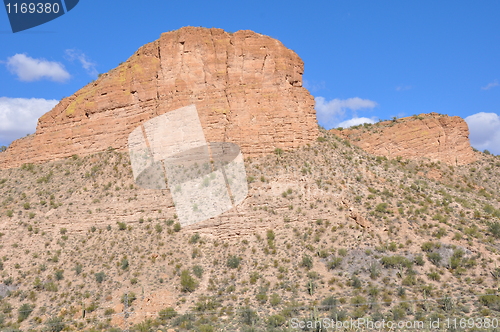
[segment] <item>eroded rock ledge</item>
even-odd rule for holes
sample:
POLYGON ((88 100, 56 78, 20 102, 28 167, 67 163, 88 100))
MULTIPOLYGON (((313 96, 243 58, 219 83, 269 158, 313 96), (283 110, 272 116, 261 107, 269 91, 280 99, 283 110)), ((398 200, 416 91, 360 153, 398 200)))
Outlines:
POLYGON ((356 128, 342 130, 332 129, 333 133, 351 142, 357 146, 372 154, 392 158, 400 157, 410 159, 428 158, 432 161, 440 161, 449 165, 462 165, 474 162, 476 158, 469 140, 469 132, 467 124, 463 119, 457 116, 452 117, 435 113, 430 113, 382 122, 372 125, 360 126, 356 128))

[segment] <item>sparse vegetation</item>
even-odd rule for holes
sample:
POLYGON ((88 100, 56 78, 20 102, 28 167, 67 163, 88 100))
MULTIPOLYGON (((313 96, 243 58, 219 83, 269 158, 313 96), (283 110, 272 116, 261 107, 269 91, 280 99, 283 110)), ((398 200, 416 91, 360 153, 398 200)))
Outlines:
MULTIPOLYGON (((217 331, 221 329, 251 331, 284 329, 290 317, 346 319, 350 317, 374 317, 380 319, 420 319, 457 314, 467 317, 494 316, 500 309, 497 291, 500 274, 500 251, 495 244, 500 236, 498 174, 499 158, 484 154, 480 162, 467 166, 449 166, 443 163, 371 156, 325 131, 318 142, 293 151, 286 151, 244 161, 252 193, 230 218, 231 228, 225 216, 200 228, 182 227, 172 204, 142 194, 129 177, 131 167, 126 155, 115 151, 87 157, 83 156, 46 164, 26 165, 18 169, 0 171, 0 214, 10 225, 0 233, 0 283, 9 289, 0 303, 0 327, 28 329, 36 325, 39 330, 112 330, 111 321, 122 313, 109 303, 127 302, 130 311, 138 318, 144 301, 167 296, 173 300, 157 316, 135 322, 131 330, 182 330, 217 331), (33 306, 26 317, 19 316, 22 305, 33 306), (125 301, 123 295, 132 291, 138 294, 125 301), (83 301, 86 312, 85 320, 80 310, 83 301), (429 174, 439 174, 439 181, 431 178, 429 174), (58 225, 59 219, 72 221, 58 225), (55 309, 65 307, 66 313, 55 309)), ((361 130, 378 130, 377 125, 359 126, 361 130)))

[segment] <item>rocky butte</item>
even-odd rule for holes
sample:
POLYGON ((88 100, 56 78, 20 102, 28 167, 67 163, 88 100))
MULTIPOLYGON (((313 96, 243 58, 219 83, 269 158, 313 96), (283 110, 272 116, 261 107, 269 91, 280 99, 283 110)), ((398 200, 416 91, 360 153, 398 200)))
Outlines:
POLYGON ((469 131, 466 122, 461 118, 457 116, 452 117, 435 113, 432 113, 381 122, 374 125, 365 125, 343 130, 333 129, 332 132, 341 137, 350 141, 357 146, 372 154, 392 158, 400 157, 410 159, 428 158, 432 161, 440 161, 449 165, 462 165, 474 162, 476 157, 469 141, 469 131))
POLYGON ((86 155, 112 148, 126 151, 128 134, 141 123, 157 116, 184 106, 196 105, 206 139, 212 142, 230 142, 238 144, 246 157, 266 154, 277 148, 286 149, 294 148, 315 140, 319 134, 314 106, 314 99, 302 85, 303 62, 297 54, 275 39, 247 30, 229 33, 219 29, 186 27, 175 31, 162 34, 160 39, 143 46, 126 61, 81 89, 71 96, 66 98, 39 119, 35 134, 15 141, 5 152, 0 154, 0 169, 17 167, 24 163, 36 163, 63 158, 76 154, 86 155))

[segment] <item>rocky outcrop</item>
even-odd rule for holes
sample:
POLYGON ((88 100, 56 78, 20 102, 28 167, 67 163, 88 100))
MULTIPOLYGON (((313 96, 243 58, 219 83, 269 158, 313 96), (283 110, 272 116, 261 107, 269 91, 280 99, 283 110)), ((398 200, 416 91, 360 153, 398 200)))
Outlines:
POLYGON ((246 157, 268 153, 277 148, 285 149, 294 148, 315 140, 318 134, 313 98, 302 85, 303 62, 294 52, 286 48, 278 40, 246 30, 232 34, 219 29, 188 27, 162 34, 160 39, 142 47, 125 62, 78 91, 72 96, 64 99, 53 109, 39 119, 36 134, 14 141, 5 153, 0 153, 0 168, 16 167, 24 163, 41 162, 67 157, 74 154, 85 155, 112 148, 123 150, 127 149, 127 138, 131 131, 144 121, 178 108, 192 104, 196 105, 207 141, 214 142, 230 142, 238 144, 246 157))
POLYGON ((410 159, 428 158, 432 161, 439 161, 451 165, 461 165, 474 162, 476 158, 470 143, 468 126, 464 120, 457 116, 451 117, 433 113, 381 122, 373 125, 360 126, 350 129, 340 130, 334 129, 330 131, 372 154, 392 158, 400 157, 410 159))

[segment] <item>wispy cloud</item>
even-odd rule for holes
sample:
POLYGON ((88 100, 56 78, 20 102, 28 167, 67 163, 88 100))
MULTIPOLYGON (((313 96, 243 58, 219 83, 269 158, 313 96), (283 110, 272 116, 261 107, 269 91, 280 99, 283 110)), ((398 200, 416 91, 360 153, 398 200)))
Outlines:
POLYGON ((44 78, 58 82, 64 82, 70 78, 70 74, 67 72, 62 64, 58 62, 54 62, 43 59, 38 59, 32 58, 24 54, 15 54, 13 57, 9 57, 5 63, 9 71, 17 76, 19 80, 27 82, 37 81, 44 78))
POLYGON ((69 61, 75 61, 75 60, 79 61, 82 66, 87 72, 90 76, 94 77, 94 78, 98 76, 98 72, 96 68, 96 63, 92 62, 83 52, 77 49, 68 49, 65 51, 66 57, 69 61))
POLYGON ((495 79, 494 81, 490 83, 483 87, 480 88, 483 90, 488 90, 495 87, 500 85, 498 81, 498 80, 495 79))
POLYGON ((471 145, 477 149, 482 151, 486 149, 495 154, 500 154, 500 116, 495 113, 489 113, 481 112, 472 115, 465 118, 469 128, 471 145))
POLYGON ((10 142, 16 139, 35 132, 38 118, 53 108, 58 102, 57 100, 51 100, 31 98, 32 99, 18 98, 14 98, 0 97, 0 141, 5 142, 10 142))
POLYGON ((413 86, 407 85, 405 86, 398 86, 394 89, 397 91, 405 91, 409 90, 413 88, 413 86))
POLYGON ((362 99, 358 97, 346 99, 335 99, 327 101, 322 97, 315 97, 316 106, 315 107, 319 124, 328 129, 330 129, 336 126, 344 120, 346 116, 346 111, 351 111, 353 118, 357 118, 356 111, 364 109, 372 109, 379 105, 375 102, 367 99, 362 99))
POLYGON ((317 92, 315 91, 326 89, 326 85, 324 81, 317 82, 317 81, 312 80, 312 81, 303 79, 303 86, 307 89, 312 92, 317 92))

